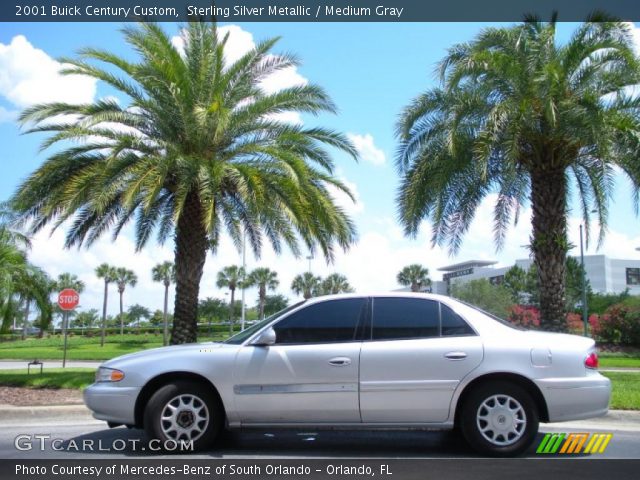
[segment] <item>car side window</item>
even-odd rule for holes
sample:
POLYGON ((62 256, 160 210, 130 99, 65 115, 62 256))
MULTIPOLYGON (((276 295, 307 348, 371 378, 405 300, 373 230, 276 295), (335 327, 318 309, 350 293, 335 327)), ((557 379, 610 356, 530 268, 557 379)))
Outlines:
POLYGON ((475 335, 474 331, 467 323, 464 319, 457 314, 449 307, 441 303, 441 316, 442 336, 454 336, 475 335))
POLYGON ((382 340, 439 337, 439 309, 438 302, 426 299, 383 297, 378 297, 373 300, 372 336, 373 340, 382 340))
POLYGON ((276 344, 325 343, 348 342, 355 340, 357 326, 367 302, 367 298, 352 298, 348 299, 331 300, 310 305, 290 315, 273 326, 276 333, 276 344))

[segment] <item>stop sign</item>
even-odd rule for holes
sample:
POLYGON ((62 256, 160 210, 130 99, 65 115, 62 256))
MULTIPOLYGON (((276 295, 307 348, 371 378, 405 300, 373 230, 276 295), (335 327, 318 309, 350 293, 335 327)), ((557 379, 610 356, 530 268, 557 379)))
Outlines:
POLYGON ((79 295, 77 291, 73 289, 64 289, 59 293, 58 298, 58 303, 59 307, 63 310, 72 310, 78 305, 79 301, 79 295))

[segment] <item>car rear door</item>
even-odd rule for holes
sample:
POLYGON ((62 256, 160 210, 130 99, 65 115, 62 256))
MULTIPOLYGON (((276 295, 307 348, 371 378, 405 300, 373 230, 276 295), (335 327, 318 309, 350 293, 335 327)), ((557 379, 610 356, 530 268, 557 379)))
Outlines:
POLYGON ((375 297, 372 301, 373 310, 371 340, 363 342, 360 360, 360 400, 362 421, 366 423, 435 423, 447 421, 449 415, 449 408, 454 391, 461 379, 479 365, 483 357, 483 348, 481 340, 462 318, 445 305, 431 299, 392 297, 375 297))
POLYGON ((276 344, 269 346, 243 346, 238 354, 234 371, 234 395, 237 411, 243 424, 341 423, 359 423, 358 380, 360 348, 362 343, 358 336, 358 326, 366 312, 367 298, 347 298, 328 300, 311 304, 291 313, 274 325, 276 344))

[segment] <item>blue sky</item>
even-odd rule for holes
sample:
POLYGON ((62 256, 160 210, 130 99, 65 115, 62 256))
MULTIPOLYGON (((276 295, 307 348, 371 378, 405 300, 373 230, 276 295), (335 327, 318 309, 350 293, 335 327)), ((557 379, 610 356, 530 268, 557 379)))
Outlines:
MULTIPOLYGON (((441 248, 431 248, 427 223, 416 240, 404 238, 395 218, 394 199, 398 181, 393 165, 395 147, 394 124, 399 112, 415 95, 435 84, 434 67, 450 45, 472 38, 486 24, 466 23, 406 24, 328 23, 247 23, 227 26, 231 34, 231 48, 239 52, 256 41, 274 36, 282 37, 275 50, 295 53, 302 59, 302 66, 275 80, 273 86, 307 81, 324 86, 339 108, 339 115, 297 119, 308 125, 324 125, 348 133, 361 150, 362 160, 358 164, 343 156, 336 156, 337 174, 351 185, 359 201, 346 206, 356 220, 360 241, 348 252, 338 254, 335 264, 327 265, 320 257, 311 261, 314 272, 324 275, 336 271, 347 275, 357 290, 384 290, 396 288, 395 275, 405 264, 417 262, 426 265, 436 280, 441 277, 436 267, 472 258, 497 259, 503 266, 529 254, 521 245, 527 244, 530 229, 528 211, 510 233, 504 251, 495 253, 491 240, 491 198, 481 208, 458 257, 452 258, 441 248)), ((120 37, 118 24, 45 23, 27 24, 4 24, 0 36, 0 138, 3 172, 0 176, 0 199, 8 198, 23 178, 40 165, 46 156, 38 151, 38 136, 22 135, 15 121, 16 112, 34 102, 58 99, 86 101, 114 94, 103 85, 58 76, 56 58, 72 55, 81 46, 100 46, 126 56, 133 55, 120 37)), ((154 245, 140 254, 134 254, 128 231, 114 244, 107 237, 90 250, 62 251, 62 231, 50 237, 46 232, 37 236, 31 256, 33 260, 54 275, 66 270, 78 273, 88 286, 81 305, 85 308, 99 308, 101 304, 101 285, 92 273, 95 266, 103 261, 136 269, 140 284, 125 296, 125 304, 140 303, 155 309, 161 307, 161 286, 151 283, 149 270, 154 264, 172 257, 170 244, 163 248, 154 245)), ((628 183, 620 178, 611 207, 610 235, 600 252, 616 257, 637 258, 636 246, 640 246, 637 218, 633 214, 628 183)), ((277 270, 281 278, 280 292, 293 298, 289 288, 292 276, 307 268, 306 260, 295 259, 287 253, 278 258, 267 248, 260 261, 249 257, 249 267, 264 265, 277 270)), ((239 262, 240 255, 225 241, 217 256, 208 258, 200 296, 223 296, 214 286, 215 272, 225 265, 239 262)), ((573 213, 569 220, 571 240, 577 244, 579 219, 573 213)), ((575 25, 563 24, 560 28, 560 39, 566 38, 575 25)), ((164 24, 172 36, 180 33, 178 24, 164 24)), ((248 299, 252 303, 256 292, 248 292, 248 299)), ((115 311, 115 291, 110 306, 115 311)))

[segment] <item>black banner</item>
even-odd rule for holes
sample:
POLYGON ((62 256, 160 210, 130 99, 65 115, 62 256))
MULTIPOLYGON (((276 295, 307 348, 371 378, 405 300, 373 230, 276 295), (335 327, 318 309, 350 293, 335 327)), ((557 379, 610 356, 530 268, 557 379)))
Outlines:
POLYGON ((221 22, 434 22, 461 21, 521 21, 525 13, 534 13, 545 19, 549 19, 554 11, 558 11, 559 21, 583 21, 591 12, 602 11, 628 21, 640 20, 640 2, 635 0, 393 0, 164 0, 3 0, 0 4, 0 22, 106 22, 145 21, 174 22, 197 18, 215 18, 221 22))
POLYGON ((264 460, 230 459, 192 460, 188 459, 144 460, 0 460, 0 477, 4 480, 27 479, 31 480, 112 479, 202 479, 206 478, 247 480, 265 479, 306 479, 310 480, 349 479, 359 480, 373 478, 392 480, 455 480, 462 479, 489 480, 515 478, 519 480, 549 478, 590 480, 601 480, 612 477, 617 480, 636 479, 640 460, 566 459, 557 457, 552 459, 430 459, 423 460, 405 459, 324 459, 282 459, 264 460))

